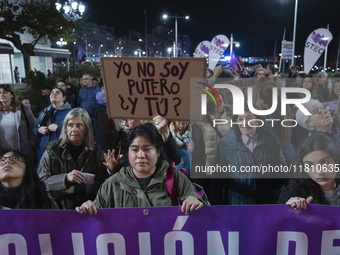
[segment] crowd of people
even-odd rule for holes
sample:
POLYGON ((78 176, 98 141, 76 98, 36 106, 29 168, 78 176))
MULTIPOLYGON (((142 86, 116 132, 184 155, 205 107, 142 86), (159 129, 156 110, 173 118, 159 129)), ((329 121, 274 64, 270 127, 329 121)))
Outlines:
MULTIPOLYGON (((340 150, 339 118, 336 111, 328 108, 327 101, 338 101, 340 93, 340 80, 329 81, 326 73, 321 72, 316 75, 306 74, 293 66, 287 80, 283 80, 273 65, 264 68, 259 63, 249 72, 241 60, 233 72, 219 66, 207 72, 208 83, 212 86, 223 79, 236 81, 254 78, 253 99, 256 109, 269 110, 273 103, 272 96, 274 88, 280 91, 283 86, 304 88, 311 92, 311 100, 303 105, 312 115, 307 115, 295 107, 287 107, 286 115, 281 115, 280 96, 277 110, 265 118, 281 120, 274 124, 270 122, 260 125, 263 116, 256 116, 246 105, 244 114, 233 115, 231 95, 220 93, 224 105, 216 106, 212 99, 208 99, 206 121, 201 122, 175 121, 171 122, 161 116, 155 116, 152 121, 129 119, 109 119, 106 112, 106 99, 103 81, 99 83, 89 74, 83 75, 77 88, 71 84, 68 76, 53 87, 46 85, 42 88, 42 95, 37 106, 39 113, 36 117, 31 111, 29 102, 20 101, 10 85, 0 85, 0 208, 25 209, 76 209, 80 213, 97 214, 97 208, 147 207, 180 205, 185 214, 209 204, 215 205, 290 204, 295 210, 305 208, 310 203, 340 205, 339 171, 330 171, 339 168, 340 150), (300 166, 304 169, 317 169, 320 165, 324 171, 303 171, 294 178, 261 178, 258 173, 229 172, 224 178, 217 178, 206 172, 202 178, 189 178, 196 165, 218 166, 231 166, 237 170, 247 166, 300 166), (280 124, 285 118, 296 119, 297 127, 287 127, 280 124), (213 126, 214 119, 228 119, 228 125, 213 126), (204 199, 198 193, 195 185, 202 186, 209 199, 204 199), (170 177, 173 182, 170 193, 168 186, 170 177), (230 125, 231 121, 238 125, 230 125)), ((303 98, 303 93, 293 93, 290 98, 303 98)))

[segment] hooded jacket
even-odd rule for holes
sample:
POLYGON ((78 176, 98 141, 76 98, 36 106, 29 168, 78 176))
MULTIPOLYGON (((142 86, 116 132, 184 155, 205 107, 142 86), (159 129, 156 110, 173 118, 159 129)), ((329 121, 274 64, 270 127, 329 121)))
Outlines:
MULTIPOLYGON (((131 166, 121 168, 120 171, 105 181, 99 190, 94 203, 97 208, 116 208, 139 207, 149 207, 172 206, 172 200, 166 188, 166 182, 169 165, 169 163, 163 160, 160 166, 156 171, 147 187, 143 190, 133 173, 133 170, 131 166)), ((195 197, 205 204, 203 200, 199 198, 188 178, 179 171, 173 171, 174 175, 173 183, 178 195, 180 202, 182 202, 189 196, 193 196, 195 197)))

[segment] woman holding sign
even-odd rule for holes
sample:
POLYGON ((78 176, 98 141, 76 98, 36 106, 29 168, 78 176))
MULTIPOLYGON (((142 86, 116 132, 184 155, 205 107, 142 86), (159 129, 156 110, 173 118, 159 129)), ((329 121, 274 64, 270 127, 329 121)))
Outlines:
POLYGON ((281 189, 280 197, 278 203, 285 203, 297 210, 304 208, 305 209, 309 203, 332 205, 340 206, 340 178, 339 173, 340 169, 340 153, 335 145, 327 136, 320 134, 315 134, 303 141, 297 152, 297 169, 301 172, 301 176, 297 176, 281 189))
POLYGON ((96 198, 93 202, 89 200, 75 209, 80 213, 97 214, 97 208, 116 208, 139 207, 148 207, 171 206, 180 203, 183 212, 188 213, 191 211, 200 209, 205 202, 198 197, 190 181, 179 171, 174 171, 172 166, 166 161, 162 160, 160 156, 161 140, 158 135, 157 129, 148 123, 137 127, 129 132, 127 138, 128 158, 129 166, 122 168, 119 172, 108 179, 100 188, 96 198), (169 179, 173 179, 170 186, 172 193, 168 189, 169 179))

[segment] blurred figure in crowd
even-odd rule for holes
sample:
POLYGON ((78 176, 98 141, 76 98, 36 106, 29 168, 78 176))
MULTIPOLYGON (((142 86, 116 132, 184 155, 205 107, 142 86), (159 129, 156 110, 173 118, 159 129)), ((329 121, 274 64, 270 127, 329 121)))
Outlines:
POLYGON ((45 150, 45 146, 48 142, 52 141, 60 136, 63 122, 64 118, 71 109, 71 107, 68 102, 65 102, 65 91, 59 88, 56 88, 52 90, 50 97, 51 105, 46 108, 42 110, 36 122, 33 130, 39 139, 38 152, 38 168, 39 166, 40 160, 45 150))

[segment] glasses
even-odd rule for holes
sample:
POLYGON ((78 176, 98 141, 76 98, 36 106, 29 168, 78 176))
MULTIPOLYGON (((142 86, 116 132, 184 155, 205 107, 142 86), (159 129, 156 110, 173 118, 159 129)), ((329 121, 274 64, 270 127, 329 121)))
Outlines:
POLYGON ((329 110, 329 107, 324 105, 323 105, 319 108, 314 109, 311 113, 312 115, 316 114, 320 114, 318 115, 322 114, 322 112, 324 109, 329 110))
POLYGON ((11 164, 14 164, 25 162, 25 161, 22 157, 18 156, 13 156, 9 157, 1 157, 0 160, 0 166, 6 165, 5 164, 7 159, 9 160, 11 164))
POLYGON ((131 124, 133 120, 134 119, 121 119, 120 121, 122 125, 129 124, 131 124))

